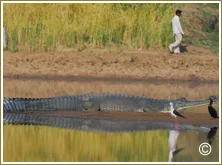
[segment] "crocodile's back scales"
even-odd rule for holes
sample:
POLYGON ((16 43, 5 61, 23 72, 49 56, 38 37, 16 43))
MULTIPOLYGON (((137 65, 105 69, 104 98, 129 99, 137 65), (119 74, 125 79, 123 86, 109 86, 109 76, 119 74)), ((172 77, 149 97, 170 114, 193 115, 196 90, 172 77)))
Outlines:
POLYGON ((62 96, 55 97, 49 98, 34 98, 36 99, 28 98, 5 98, 3 104, 3 112, 12 112, 35 111, 49 111, 58 110, 63 111, 61 110, 82 111, 97 111, 130 112, 169 112, 170 102, 174 102, 174 108, 179 110, 191 107, 195 107, 209 104, 209 100, 192 101, 188 101, 184 98, 173 100, 154 99, 130 95, 114 94, 83 94, 85 95, 62 96))
POLYGON ((22 98, 4 99, 3 108, 4 112, 12 112, 31 111, 37 111, 56 110, 81 110, 82 108, 81 100, 76 96, 65 96, 67 97, 63 97, 45 98, 39 98, 41 99, 29 98, 31 99, 22 98))
POLYGON ((124 111, 131 112, 136 111, 142 111, 144 107, 142 106, 141 102, 144 98, 136 96, 118 95, 97 95, 95 98, 95 96, 87 100, 86 98, 84 104, 88 104, 89 109, 93 109, 103 111, 120 111, 118 112, 124 111), (91 107, 90 104, 93 104, 91 107))
POLYGON ((84 94, 86 95, 64 96, 49 98, 28 98, 30 99, 24 98, 16 98, 4 99, 4 103, 3 106, 4 112, 14 112, 31 111, 35 111, 66 110, 70 110, 79 111, 83 110, 104 111, 126 111, 128 112, 133 111, 140 112, 138 111, 143 111, 143 106, 141 102, 142 100, 147 99, 142 97, 137 96, 125 95, 103 94, 84 94))

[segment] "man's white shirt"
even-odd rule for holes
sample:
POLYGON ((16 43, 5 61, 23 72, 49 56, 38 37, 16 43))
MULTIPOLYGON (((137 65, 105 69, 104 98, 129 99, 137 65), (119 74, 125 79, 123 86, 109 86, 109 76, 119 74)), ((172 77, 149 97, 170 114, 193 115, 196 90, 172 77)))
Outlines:
POLYGON ((173 34, 180 34, 178 33, 184 34, 183 30, 180 23, 179 16, 175 15, 172 20, 173 34))

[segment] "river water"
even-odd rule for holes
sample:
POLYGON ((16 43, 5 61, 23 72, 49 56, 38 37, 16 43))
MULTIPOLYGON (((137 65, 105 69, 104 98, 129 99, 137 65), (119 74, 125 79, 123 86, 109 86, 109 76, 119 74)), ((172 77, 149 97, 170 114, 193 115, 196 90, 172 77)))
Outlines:
MULTIPOLYGON (((127 162, 166 162, 170 161, 181 162, 215 162, 219 161, 219 131, 214 131, 215 135, 212 140, 212 151, 209 155, 204 156, 199 153, 199 145, 204 142, 209 142, 207 136, 210 130, 204 131, 185 130, 177 132, 173 130, 150 130, 135 132, 101 132, 48 127, 46 126, 12 126, 6 125, 4 128, 4 161, 71 161, 73 162, 78 161, 89 162, 87 161, 110 162, 116 161, 127 162)), ((93 93, 115 93, 133 95, 161 99, 173 99, 185 97, 189 100, 199 100, 206 99, 211 95, 219 97, 219 83, 176 82, 125 80, 95 80, 84 78, 78 79, 50 79, 46 80, 42 78, 34 79, 18 79, 4 78, 4 97, 50 97, 66 95, 93 93)), ((186 111, 192 113, 207 113, 206 107, 200 107, 187 109, 186 111)), ((214 106, 217 110, 220 106, 216 104, 214 106)))

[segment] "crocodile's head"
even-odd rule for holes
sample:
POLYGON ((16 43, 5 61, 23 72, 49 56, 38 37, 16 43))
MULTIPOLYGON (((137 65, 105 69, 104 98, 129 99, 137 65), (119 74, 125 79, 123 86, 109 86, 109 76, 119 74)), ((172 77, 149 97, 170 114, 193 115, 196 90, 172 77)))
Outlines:
MULTIPOLYGON (((195 107, 206 105, 208 105, 210 102, 210 98, 213 102, 217 102, 218 101, 216 97, 214 96, 210 96, 209 99, 205 100, 195 101, 189 101, 185 98, 183 98, 171 101, 174 103, 174 108, 179 111, 185 109, 195 107)), ((168 111, 166 112, 170 111, 170 104, 168 104, 167 106, 166 104, 165 111, 168 111)))

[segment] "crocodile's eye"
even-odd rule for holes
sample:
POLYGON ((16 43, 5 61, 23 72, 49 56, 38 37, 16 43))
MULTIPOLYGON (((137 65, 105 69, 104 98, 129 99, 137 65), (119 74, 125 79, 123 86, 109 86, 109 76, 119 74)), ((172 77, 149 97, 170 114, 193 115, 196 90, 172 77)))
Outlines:
POLYGON ((188 100, 184 97, 177 99, 177 101, 186 101, 188 100))
POLYGON ((188 100, 184 97, 177 100, 183 101, 187 101, 188 100))

